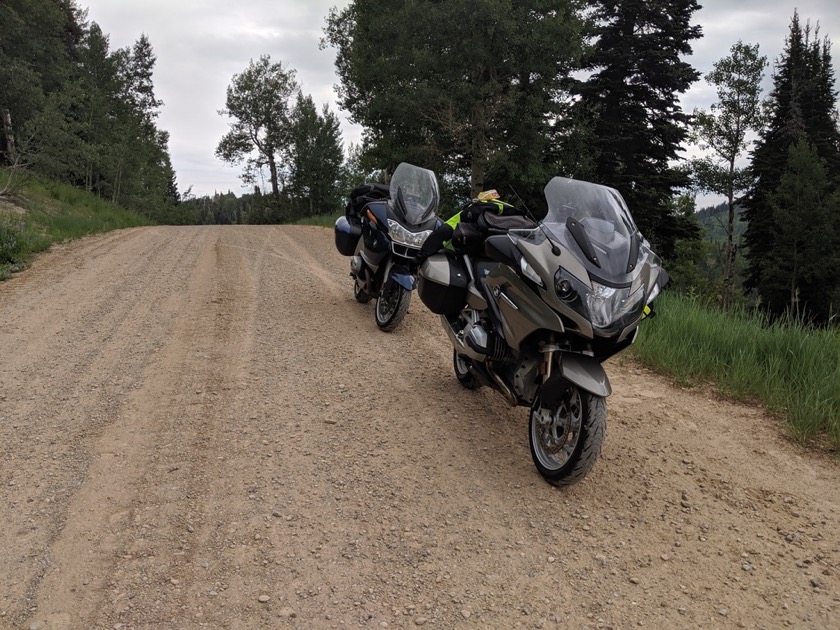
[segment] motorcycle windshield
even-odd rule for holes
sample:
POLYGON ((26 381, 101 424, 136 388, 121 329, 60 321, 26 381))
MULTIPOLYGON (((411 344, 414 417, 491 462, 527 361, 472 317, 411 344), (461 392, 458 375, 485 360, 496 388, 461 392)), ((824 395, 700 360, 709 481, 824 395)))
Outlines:
POLYGON ((584 181, 554 177, 545 188, 548 211, 542 223, 560 243, 583 254, 582 260, 593 274, 610 282, 625 282, 629 273, 635 266, 640 254, 638 230, 622 197, 615 189, 584 181))
POLYGON ((402 222, 409 225, 418 226, 429 220, 436 214, 440 200, 439 188, 435 174, 430 170, 422 168, 406 163, 401 163, 394 172, 390 182, 390 191, 391 203, 396 216, 402 222))

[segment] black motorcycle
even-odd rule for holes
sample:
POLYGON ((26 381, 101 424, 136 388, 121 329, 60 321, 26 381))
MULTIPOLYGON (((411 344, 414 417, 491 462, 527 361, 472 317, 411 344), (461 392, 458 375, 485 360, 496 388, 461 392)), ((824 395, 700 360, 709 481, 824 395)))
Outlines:
POLYGON ((375 298, 375 322, 382 331, 391 332, 397 327, 407 313, 413 290, 416 286, 417 255, 426 239, 440 222, 436 215, 440 200, 437 178, 432 171, 402 162, 396 169, 386 193, 385 186, 367 184, 355 190, 345 215, 337 220, 335 226, 335 245, 340 254, 351 257, 351 275, 354 279, 354 296, 359 303, 366 303, 375 298))

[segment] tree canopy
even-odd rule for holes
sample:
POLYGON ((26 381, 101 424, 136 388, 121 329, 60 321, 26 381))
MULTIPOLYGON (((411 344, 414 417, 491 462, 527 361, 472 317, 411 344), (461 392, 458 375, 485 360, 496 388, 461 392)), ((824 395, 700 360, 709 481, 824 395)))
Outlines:
POLYGON ((312 97, 303 95, 295 79, 295 71, 272 62, 269 55, 264 55, 256 62, 252 60, 247 69, 234 77, 227 91, 226 109, 219 113, 231 117, 230 130, 219 143, 215 154, 224 161, 235 164, 244 163, 243 181, 256 184, 263 168, 268 167, 271 190, 271 210, 262 216, 269 221, 288 221, 305 216, 334 213, 341 207, 339 185, 342 180, 343 155, 338 119, 326 106, 319 115, 312 97))
POLYGON ((299 90, 294 70, 284 68, 281 62, 272 63, 269 55, 263 55, 256 61, 252 60, 246 70, 234 76, 227 90, 226 109, 218 112, 231 118, 230 131, 221 139, 215 154, 224 161, 236 164, 244 162, 243 181, 253 183, 261 168, 266 165, 269 169, 271 192, 277 200, 281 195, 276 153, 290 141, 290 101, 299 90))
POLYGON ((576 65, 582 49, 582 23, 573 0, 453 0, 446 2, 426 1, 356 0, 343 9, 333 9, 328 17, 324 44, 337 48, 336 66, 339 77, 339 102, 363 128, 367 158, 380 168, 391 169, 403 160, 423 164, 447 178, 467 178, 473 196, 489 184, 501 189, 509 184, 530 187, 542 186, 553 173, 552 121, 559 113, 558 97, 563 81, 576 65))
POLYGON ((823 297, 836 293, 840 275, 832 252, 840 251, 840 231, 835 231, 832 211, 836 215, 835 193, 840 187, 840 134, 829 39, 818 38, 818 31, 800 23, 798 13, 794 13, 782 56, 777 62, 772 91, 768 99, 769 119, 752 152, 751 171, 753 183, 745 200, 745 216, 748 226, 745 236, 749 266, 746 285, 755 290, 770 313, 779 314, 793 308, 807 317, 825 321, 831 316, 823 297), (800 260, 797 253, 802 251, 802 246, 792 247, 797 241, 784 236, 801 228, 809 220, 821 232, 819 242, 828 249, 822 255, 800 260), (807 177, 811 182, 813 196, 806 199, 796 181, 807 177), (805 278, 822 276, 818 268, 827 266, 830 273, 823 284, 808 282, 805 278), (781 264, 779 258, 783 254, 797 259, 797 266, 781 264))
POLYGON ((168 149, 168 133, 157 128, 156 120, 161 103, 154 94, 153 77, 156 58, 149 38, 142 34, 132 47, 111 51, 108 37, 95 22, 88 22, 86 13, 73 0, 9 0, 0 4, 0 85, 0 123, 4 129, 0 149, 0 165, 9 166, 10 179, 27 169, 80 187, 152 217, 161 216, 179 199, 168 149))
POLYGON ((294 69, 262 55, 231 79, 221 112, 231 124, 214 151, 225 162, 242 166, 242 180, 255 185, 252 193, 238 197, 231 192, 198 198, 179 191, 169 152, 169 133, 157 124, 162 104, 153 85, 157 59, 150 38, 141 32, 133 45, 113 50, 108 36, 74 0, 3 0, 0 11, 0 195, 11 194, 22 173, 35 173, 83 188, 159 221, 178 223, 288 222, 311 215, 339 213, 343 196, 363 180, 386 181, 392 169, 405 160, 433 169, 439 176, 447 215, 466 197, 488 187, 540 214, 543 185, 556 174, 612 185, 624 196, 638 225, 673 273, 671 286, 695 289, 698 282, 727 305, 744 278, 747 298, 775 315, 791 311, 812 322, 829 322, 840 306, 840 120, 829 39, 794 13, 782 54, 774 65, 773 89, 763 106, 759 87, 766 62, 755 45, 736 42, 705 77, 718 95, 710 109, 684 113, 679 101, 700 75, 686 60, 702 31, 695 21, 699 0, 354 0, 327 15, 321 47, 335 49, 339 104, 363 130, 363 142, 343 150, 338 116, 300 89, 294 69), (727 221, 710 235, 727 241, 702 243, 692 193, 699 190, 725 196, 727 221), (683 155, 692 140, 704 158, 688 162, 683 155))

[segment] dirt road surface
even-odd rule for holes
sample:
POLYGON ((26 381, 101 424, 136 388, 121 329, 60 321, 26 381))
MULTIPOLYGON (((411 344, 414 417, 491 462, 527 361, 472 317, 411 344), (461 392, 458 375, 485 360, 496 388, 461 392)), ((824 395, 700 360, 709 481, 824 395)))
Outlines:
POLYGON ((376 330, 371 306, 354 302, 348 264, 333 248, 331 230, 318 227, 140 227, 56 247, 24 274, 0 285, 0 629, 310 628, 784 628, 840 628, 840 468, 828 457, 808 455, 785 440, 779 427, 755 408, 724 402, 705 389, 682 390, 625 359, 607 366, 614 387, 605 450, 593 473, 580 485, 561 491, 540 480, 528 452, 526 410, 509 408, 490 390, 463 391, 451 372, 451 351, 437 321, 416 298, 403 325, 390 335, 376 330))

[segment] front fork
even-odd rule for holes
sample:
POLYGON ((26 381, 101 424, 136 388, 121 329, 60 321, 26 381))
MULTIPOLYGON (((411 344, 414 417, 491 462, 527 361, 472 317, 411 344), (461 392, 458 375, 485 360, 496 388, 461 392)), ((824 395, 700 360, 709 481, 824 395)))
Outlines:
POLYGON ((542 380, 538 401, 541 407, 554 410, 559 406, 568 389, 568 385, 563 376, 562 356, 560 346, 556 344, 554 334, 551 334, 548 342, 540 345, 540 351, 544 356, 540 369, 542 380), (558 365, 555 371, 555 356, 558 356, 558 365))
POLYGON ((540 372, 543 377, 542 382, 544 384, 551 378, 553 371, 553 366, 555 354, 561 349, 555 342, 555 338, 554 334, 551 334, 547 343, 540 345, 540 352, 544 355, 544 359, 540 369, 540 372))

